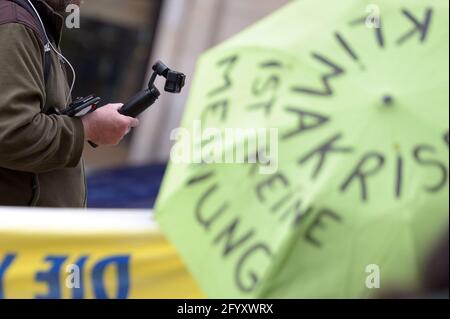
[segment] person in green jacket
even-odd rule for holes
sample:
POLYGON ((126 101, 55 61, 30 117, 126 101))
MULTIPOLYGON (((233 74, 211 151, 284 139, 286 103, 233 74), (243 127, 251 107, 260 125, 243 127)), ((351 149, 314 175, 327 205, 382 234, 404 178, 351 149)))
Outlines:
MULTIPOLYGON (((0 0, 0 58, 0 206, 66 207, 81 208, 86 206, 87 193, 82 155, 85 141, 89 140, 98 145, 117 145, 131 128, 138 125, 138 120, 120 115, 117 111, 123 104, 110 104, 82 118, 74 118, 57 115, 46 115, 51 108, 64 109, 70 99, 70 90, 65 65, 55 52, 51 51, 51 70, 46 82, 44 78, 44 47, 41 39, 24 17, 25 13, 15 4, 6 0, 0 0)), ((79 1, 49 0, 32 0, 51 37, 54 47, 58 49, 64 24, 63 14, 66 5, 70 3, 79 4, 79 1)))

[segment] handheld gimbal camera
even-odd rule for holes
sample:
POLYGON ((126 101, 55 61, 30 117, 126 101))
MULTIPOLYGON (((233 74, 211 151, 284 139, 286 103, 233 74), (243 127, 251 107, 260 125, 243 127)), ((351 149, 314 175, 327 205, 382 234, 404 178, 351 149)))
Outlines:
POLYGON ((155 103, 161 94, 154 83, 158 75, 166 78, 165 91, 171 93, 180 93, 185 84, 186 76, 182 73, 174 71, 169 68, 159 60, 153 67, 153 73, 148 84, 148 88, 140 92, 136 95, 119 110, 120 114, 131 117, 136 117, 155 103))
MULTIPOLYGON (((163 76, 166 80, 165 87, 165 91, 171 93, 180 93, 184 86, 186 77, 183 73, 173 71, 160 61, 159 61, 152 66, 153 73, 148 84, 148 88, 138 93, 125 104, 119 111, 123 116, 136 117, 155 103, 161 94, 155 85, 155 83, 157 76, 163 76)), ((77 98, 70 106, 63 110, 51 109, 47 114, 52 114, 65 115, 73 117, 93 112, 99 108, 100 98, 93 95, 77 98)))
MULTIPOLYGON (((150 107, 157 101, 161 94, 157 87, 155 85, 156 77, 161 76, 166 79, 165 87, 165 91, 171 93, 180 93, 184 86, 186 77, 185 74, 171 70, 165 64, 159 61, 152 66, 153 73, 148 84, 148 88, 138 93, 125 104, 118 112, 123 115, 135 118, 150 107)), ((89 108, 91 109, 87 113, 93 112, 99 108, 100 98, 93 95, 88 96, 90 97, 77 99, 66 109, 55 113, 62 115, 76 116, 89 108)), ((91 146, 96 147, 98 146, 93 143, 89 142, 91 146)))

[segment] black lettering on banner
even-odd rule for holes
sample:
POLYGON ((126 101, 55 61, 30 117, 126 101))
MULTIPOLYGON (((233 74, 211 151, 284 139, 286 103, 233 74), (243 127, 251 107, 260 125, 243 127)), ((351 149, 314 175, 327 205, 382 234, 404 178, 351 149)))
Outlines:
POLYGON ((293 194, 295 193, 291 192, 289 193, 283 197, 271 207, 271 212, 273 213, 277 213, 284 205, 290 201, 290 199, 295 195, 293 194))
POLYGON ((284 67, 283 63, 279 61, 273 60, 271 61, 267 61, 261 64, 261 68, 265 69, 266 68, 278 68, 280 69, 284 67))
POLYGON ((256 103, 249 106, 246 108, 250 111, 259 110, 263 110, 265 114, 265 116, 269 116, 271 113, 276 102, 276 99, 277 98, 273 97, 268 100, 264 102, 256 103))
POLYGON ((227 118, 229 105, 229 100, 225 99, 227 100, 223 100, 209 104, 202 112, 202 114, 201 118, 204 124, 205 123, 207 122, 207 118, 209 113, 213 113, 214 115, 220 111, 219 115, 219 119, 221 122, 225 122, 227 118))
POLYGON ((447 167, 436 159, 424 159, 423 154, 427 152, 432 154, 436 152, 435 148, 429 145, 418 145, 414 150, 414 157, 417 162, 421 165, 436 168, 441 174, 441 178, 436 184, 431 186, 425 187, 426 191, 432 193, 436 193, 440 191, 445 187, 448 180, 448 171, 447 167))
POLYGON ((319 160, 314 171, 312 176, 314 179, 318 177, 326 161, 328 155, 339 153, 337 154, 345 154, 353 152, 353 147, 348 147, 336 146, 337 143, 343 138, 343 134, 337 134, 315 149, 306 155, 297 162, 301 165, 306 163, 310 160, 317 156, 319 157, 319 160))
POLYGON ((293 205, 283 214, 282 218, 283 220, 289 216, 292 215, 294 216, 293 226, 295 227, 299 226, 302 221, 314 211, 314 207, 305 205, 301 199, 300 199, 296 201, 295 201, 293 205))
POLYGON ((254 230, 250 230, 238 238, 236 238, 237 229, 240 224, 240 220, 241 219, 237 218, 227 226, 222 232, 218 234, 214 241, 215 244, 219 244, 221 241, 225 240, 225 247, 223 253, 223 257, 226 257, 241 246, 250 240, 255 234, 254 230))
MULTIPOLYGON (((253 88, 253 95, 257 96, 261 96, 265 93, 269 92, 269 90, 273 90, 273 91, 277 90, 280 82, 280 78, 274 74, 265 81, 261 83, 260 79, 256 79, 253 88)), ((272 96, 265 101, 253 104, 248 106, 247 109, 251 111, 256 110, 264 110, 266 116, 270 115, 271 112, 276 102, 276 97, 272 96)))
POLYGON ((403 168, 404 164, 403 157, 400 155, 397 156, 397 161, 396 178, 395 189, 396 197, 399 198, 400 198, 402 194, 403 178, 403 168))
POLYGON ((315 209, 312 207, 303 207, 303 199, 295 199, 289 206, 288 204, 297 192, 298 191, 294 190, 283 197, 271 207, 271 211, 273 214, 277 214, 281 211, 285 211, 280 216, 279 220, 283 222, 289 217, 293 217, 293 226, 298 226, 304 218, 305 218, 315 209), (284 210, 283 208, 287 206, 284 210))
POLYGON ((292 107, 285 108, 287 112, 296 114, 299 118, 299 123, 297 128, 288 132, 282 136, 282 139, 285 140, 289 139, 295 136, 303 133, 306 131, 312 130, 320 127, 324 125, 329 122, 329 118, 325 116, 315 112, 311 112, 296 108, 292 107))
POLYGON ((280 78, 276 75, 273 75, 264 80, 262 80, 259 78, 254 81, 252 88, 252 94, 255 96, 260 96, 267 92, 271 90, 274 91, 279 87, 280 82, 280 78))
MULTIPOLYGON (((206 229, 204 230, 209 230, 216 220, 221 217, 221 216, 229 207, 229 203, 225 202, 212 214, 208 217, 206 217, 204 206, 206 201, 219 189, 218 184, 215 184, 208 189, 203 195, 198 202, 195 209, 195 214, 197 221, 206 229)), ((212 200, 210 201, 217 202, 217 201, 212 200)))
POLYGON ((247 156, 246 155, 245 162, 248 163, 252 163, 250 167, 249 174, 249 176, 253 177, 258 173, 258 169, 262 167, 270 165, 270 160, 267 156, 267 153, 270 152, 270 145, 268 145, 262 148, 261 148, 256 152, 247 156), (263 163, 267 163, 268 164, 263 164, 263 163))
POLYGON ((281 80, 279 74, 274 74, 274 72, 278 72, 284 67, 282 62, 274 60, 269 60, 261 63, 260 68, 264 70, 271 70, 272 74, 266 78, 256 78, 252 86, 252 94, 256 97, 260 97, 266 95, 267 97, 265 101, 252 104, 246 108, 251 111, 256 110, 263 110, 266 116, 270 115, 271 112, 275 104, 277 99, 275 95, 280 86, 281 80))
POLYGON ((324 220, 327 218, 332 220, 338 223, 342 223, 342 218, 337 214, 331 210, 327 209, 322 209, 315 217, 313 222, 307 229, 305 233, 305 240, 312 245, 318 248, 322 248, 323 244, 315 235, 318 228, 324 230, 326 225, 324 224, 324 220))
POLYGON ((354 61, 359 61, 359 57, 358 56, 354 50, 341 34, 339 32, 335 32, 335 35, 336 39, 341 46, 349 55, 354 61))
POLYGON ((407 17, 414 25, 413 29, 408 32, 397 40, 397 45, 401 45, 417 33, 420 35, 420 42, 425 42, 427 37, 428 33, 432 20, 433 11, 431 8, 427 8, 423 22, 414 17, 412 13, 406 9, 402 10, 403 15, 407 17))
POLYGON ((212 171, 211 171, 209 172, 208 172, 199 176, 196 176, 192 178, 187 181, 187 185, 188 187, 193 186, 204 181, 208 180, 216 174, 212 171))
POLYGON ((380 26, 377 28, 375 28, 375 31, 377 42, 380 48, 384 48, 385 47, 385 43, 383 31, 383 25, 381 17, 379 20, 380 26))
POLYGON ((242 255, 237 263, 236 268, 235 277, 236 283, 239 289, 244 292, 249 293, 255 290, 259 283, 263 272, 261 269, 261 274, 259 274, 254 270, 249 270, 246 274, 250 281, 248 282, 244 282, 244 276, 243 274, 244 268, 251 259, 253 257, 260 254, 264 256, 269 259, 272 257, 272 253, 269 247, 266 244, 260 243, 251 247, 242 255))
MULTIPOLYGON (((383 26, 381 17, 380 16, 378 20, 379 22, 379 27, 373 28, 372 29, 375 31, 376 40, 378 45, 381 49, 385 47, 385 41, 383 31, 383 26)), ((370 30, 371 28, 366 27, 367 18, 365 15, 364 17, 356 19, 349 24, 352 26, 361 25, 370 30)))
POLYGON ((273 191, 276 184, 277 183, 281 184, 284 188, 288 188, 289 186, 289 182, 285 176, 281 173, 277 173, 272 175, 268 178, 268 179, 261 182, 256 186, 256 191, 259 201, 263 203, 266 202, 267 198, 264 194, 263 190, 266 188, 273 191))
POLYGON ((231 74, 239 59, 238 55, 234 55, 226 58, 218 62, 218 67, 222 67, 225 66, 225 70, 223 74, 222 73, 223 79, 223 84, 219 87, 215 89, 212 90, 207 96, 212 97, 229 89, 232 87, 231 74))
POLYGON ((312 53, 312 57, 322 63, 331 68, 331 72, 326 74, 322 75, 321 79, 323 86, 323 88, 318 89, 302 87, 303 86, 297 86, 292 89, 294 92, 313 95, 327 97, 333 96, 333 90, 330 84, 330 80, 345 74, 345 70, 341 67, 335 63, 331 61, 325 57, 317 53, 312 53))
POLYGON ((341 187, 341 192, 346 192, 351 185, 355 182, 359 181, 361 189, 361 197, 362 201, 368 201, 368 190, 367 181, 369 177, 374 175, 380 171, 383 167, 385 163, 385 157, 381 154, 373 152, 365 155, 363 157, 358 164, 347 180, 343 184, 341 187), (365 169, 366 163, 372 160, 375 160, 376 164, 373 168, 369 169, 365 169))

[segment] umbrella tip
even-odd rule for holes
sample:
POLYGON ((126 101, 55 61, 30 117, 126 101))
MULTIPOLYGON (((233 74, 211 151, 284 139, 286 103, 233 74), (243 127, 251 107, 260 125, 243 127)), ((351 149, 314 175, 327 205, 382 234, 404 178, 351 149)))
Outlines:
POLYGON ((383 103, 387 106, 391 106, 393 104, 394 100, 392 96, 390 95, 385 95, 383 98, 383 103))

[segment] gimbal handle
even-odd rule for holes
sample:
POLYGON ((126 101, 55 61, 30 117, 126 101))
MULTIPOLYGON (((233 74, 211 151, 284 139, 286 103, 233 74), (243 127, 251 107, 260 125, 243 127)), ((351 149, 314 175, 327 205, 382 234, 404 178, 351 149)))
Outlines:
POLYGON ((137 94, 126 103, 119 111, 120 114, 131 117, 135 118, 156 102, 160 95, 159 90, 154 86, 149 89, 142 91, 137 94))

